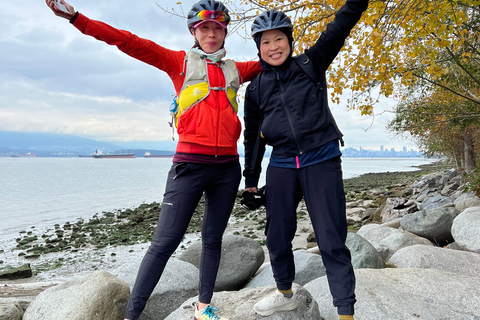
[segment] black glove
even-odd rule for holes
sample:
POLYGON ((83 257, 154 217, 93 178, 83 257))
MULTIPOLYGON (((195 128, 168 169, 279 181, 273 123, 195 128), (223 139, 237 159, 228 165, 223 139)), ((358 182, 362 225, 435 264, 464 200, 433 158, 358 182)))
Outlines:
POLYGON ((265 205, 265 196, 264 192, 265 190, 265 186, 261 188, 255 193, 256 192, 243 191, 242 196, 241 205, 247 209, 251 210, 255 210, 259 208, 263 205, 265 205))

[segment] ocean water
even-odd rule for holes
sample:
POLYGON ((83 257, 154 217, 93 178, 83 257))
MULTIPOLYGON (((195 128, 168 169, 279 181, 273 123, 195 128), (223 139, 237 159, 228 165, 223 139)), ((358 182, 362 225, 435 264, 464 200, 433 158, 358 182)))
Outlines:
MULTIPOLYGON (((161 202, 165 186, 166 177, 172 162, 172 158, 147 158, 139 157, 132 159, 55 158, 45 158, 41 157, 31 158, 24 157, 18 158, 0 157, 0 241, 17 237, 19 232, 34 227, 38 229, 50 227, 57 223, 62 224, 68 221, 73 223, 80 218, 88 219, 97 213, 135 207, 144 203, 161 202)), ((342 158, 344 178, 351 178, 365 173, 378 172, 412 171, 418 169, 413 166, 430 163, 430 159, 392 158, 387 159, 351 158, 342 158)), ((260 186, 265 180, 264 171, 261 177, 260 186)), ((263 169, 267 164, 269 159, 265 159, 263 169)), ((244 188, 242 182, 239 188, 244 188)))

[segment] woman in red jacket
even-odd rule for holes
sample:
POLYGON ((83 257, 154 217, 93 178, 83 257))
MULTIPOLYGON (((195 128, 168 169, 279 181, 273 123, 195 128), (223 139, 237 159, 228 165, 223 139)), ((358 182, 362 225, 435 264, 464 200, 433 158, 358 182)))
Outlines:
POLYGON ((259 62, 236 62, 223 59, 225 55, 224 43, 230 18, 228 10, 221 2, 213 0, 201 0, 192 6, 188 14, 187 26, 195 41, 193 48, 187 52, 169 50, 149 40, 140 38, 127 31, 119 30, 99 21, 92 20, 75 11, 73 7, 63 1, 57 6, 53 0, 45 0, 55 15, 68 19, 80 32, 117 47, 126 54, 151 65, 167 73, 173 82, 178 99, 174 120, 179 138, 172 166, 169 172, 157 230, 151 245, 142 262, 128 303, 125 319, 132 320, 138 319, 150 295, 158 282, 168 260, 181 242, 194 211, 201 197, 205 193, 205 210, 202 227, 202 254, 200 266, 199 300, 195 309, 195 320, 228 320, 215 315, 216 308, 210 306, 220 260, 222 237, 233 207, 241 176, 237 144, 241 131, 241 125, 237 115, 236 93, 241 84, 254 78, 262 70, 259 62), (65 5, 65 11, 60 10, 65 5))

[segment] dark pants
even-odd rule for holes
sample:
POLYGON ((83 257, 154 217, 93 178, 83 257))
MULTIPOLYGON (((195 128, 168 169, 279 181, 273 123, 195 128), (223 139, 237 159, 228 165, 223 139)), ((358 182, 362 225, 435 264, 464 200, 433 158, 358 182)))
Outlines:
POLYGON ((168 260, 180 243, 185 233, 194 211, 203 193, 205 192, 205 211, 202 226, 202 252, 200 266, 199 301, 203 303, 210 303, 212 297, 221 255, 222 236, 227 225, 234 203, 241 177, 241 171, 239 161, 225 164, 174 163, 168 174, 167 184, 158 225, 154 238, 140 266, 135 284, 132 290, 125 317, 132 320, 138 319, 147 301, 159 280, 168 260))
POLYGON ((296 208, 304 196, 324 265, 326 269, 327 277, 334 304, 337 308, 339 314, 353 314, 355 299, 355 278, 351 261, 350 251, 345 245, 347 233, 345 198, 343 184, 340 157, 298 169, 282 168, 269 166, 266 175, 266 200, 267 222, 266 231, 267 239, 266 243, 269 250, 272 268, 277 286, 281 291, 290 289, 295 277, 295 268, 291 242, 294 238, 297 226, 296 217, 296 208))

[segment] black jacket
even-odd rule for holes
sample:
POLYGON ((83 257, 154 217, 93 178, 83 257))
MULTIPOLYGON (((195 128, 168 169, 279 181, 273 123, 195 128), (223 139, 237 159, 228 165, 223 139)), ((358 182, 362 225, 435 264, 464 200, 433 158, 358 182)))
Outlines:
POLYGON ((328 106, 327 87, 325 77, 325 73, 331 63, 344 45, 345 40, 368 6, 368 0, 349 0, 337 12, 334 20, 330 23, 314 45, 301 56, 290 58, 281 66, 273 68, 267 66, 248 86, 246 92, 244 116, 245 124, 244 136, 245 154, 245 167, 246 187, 256 187, 261 169, 261 161, 267 144, 273 147, 272 156, 278 158, 294 157, 318 148, 331 141, 341 139, 343 135, 338 129, 328 106), (318 83, 313 82, 301 66, 302 63, 311 63, 316 73, 318 83), (263 137, 257 145, 259 152, 254 151, 260 128, 263 137))

